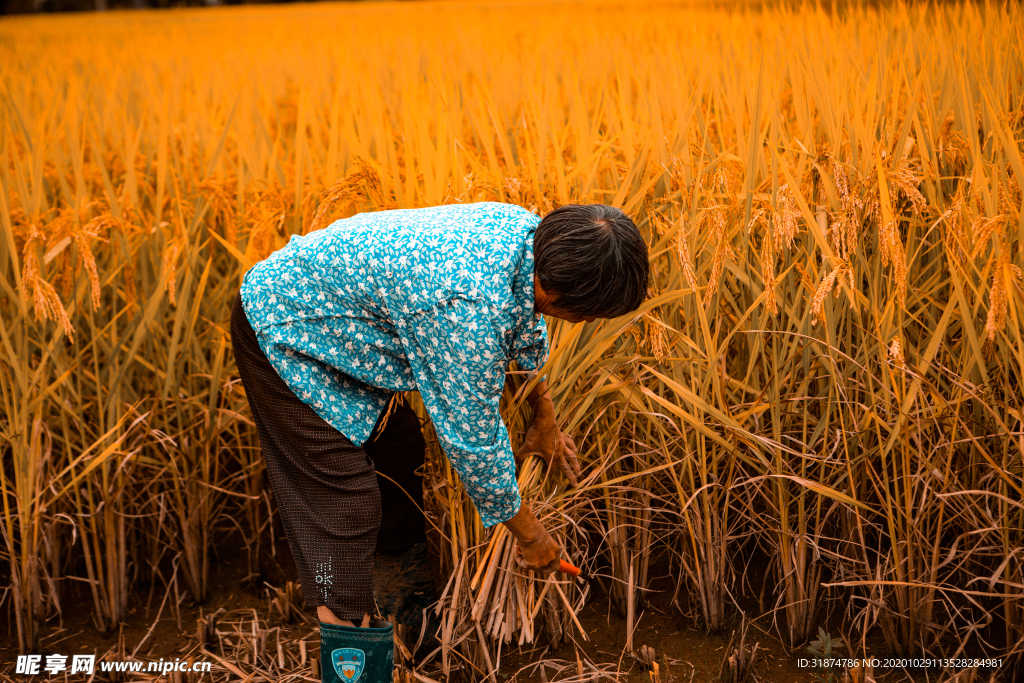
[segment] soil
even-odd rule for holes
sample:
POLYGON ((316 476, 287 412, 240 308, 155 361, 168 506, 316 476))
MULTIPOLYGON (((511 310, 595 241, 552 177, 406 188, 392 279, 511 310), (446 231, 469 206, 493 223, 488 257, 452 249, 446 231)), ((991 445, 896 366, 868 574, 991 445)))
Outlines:
MULTIPOLYGON (((197 621, 221 609, 217 628, 228 630, 231 622, 241 620, 243 633, 257 616, 261 629, 280 628, 277 634, 289 659, 297 665, 287 673, 281 672, 277 680, 316 681, 310 664, 318 655, 317 621, 311 613, 287 624, 270 604, 277 587, 297 579, 283 539, 273 558, 261 563, 265 580, 246 583, 248 562, 243 551, 210 567, 211 594, 203 605, 195 604, 183 588, 163 594, 162 587, 136 588, 135 599, 124 622, 114 633, 99 633, 90 617, 91 600, 81 581, 69 586, 63 601, 63 617, 55 616, 46 625, 40 654, 85 654, 121 659, 121 651, 145 662, 190 657, 213 662, 213 673, 176 679, 184 682, 241 680, 198 649, 197 621), (298 666, 299 640, 307 645, 306 664, 298 666)), ((520 651, 503 651, 498 664, 497 683, 554 681, 571 677, 578 681, 597 678, 592 665, 607 671, 621 670, 623 683, 651 683, 649 668, 625 651, 626 625, 597 584, 592 585, 592 596, 578 617, 589 638, 585 641, 577 631, 557 648, 540 646, 520 651), (543 659, 543 668, 535 664, 543 659)), ((661 670, 658 683, 717 681, 730 639, 730 628, 721 633, 704 633, 670 603, 675 580, 667 574, 667 564, 661 567, 666 574, 651 583, 654 591, 640 614, 634 634, 635 651, 651 647, 661 670)), ((815 678, 813 670, 798 667, 796 659, 807 655, 787 652, 780 642, 754 624, 747 635, 748 644, 758 643, 755 679, 781 683, 811 683, 815 678)), ((62 680, 74 681, 107 680, 98 672, 93 680, 82 674, 24 676, 14 673, 18 639, 12 619, 0 627, 8 631, 0 640, 0 680, 23 681, 62 680)), ((244 672, 252 671, 252 665, 239 661, 213 643, 209 647, 244 672)), ((395 561, 382 559, 383 572, 394 572, 395 561)), ((428 667, 422 673, 443 682, 441 673, 428 667)), ((176 680, 152 675, 121 680, 176 680)), ((452 674, 450 683, 468 679, 464 674, 452 674)))

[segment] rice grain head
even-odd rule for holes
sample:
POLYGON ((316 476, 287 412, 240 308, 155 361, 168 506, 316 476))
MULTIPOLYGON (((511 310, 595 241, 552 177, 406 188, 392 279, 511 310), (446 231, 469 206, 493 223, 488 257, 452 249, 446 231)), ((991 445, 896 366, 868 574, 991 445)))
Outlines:
POLYGON ((824 322, 824 317, 822 311, 825 298, 831 291, 838 277, 845 269, 845 265, 841 265, 833 270, 822 280, 813 297, 811 310, 812 314, 812 326, 816 325, 818 321, 824 322))
POLYGON ((1008 296, 1006 278, 1006 273, 1009 269, 1009 250, 1006 245, 1002 243, 999 257, 993 260, 994 269, 989 292, 990 304, 985 326, 986 337, 990 342, 994 342, 996 335, 1004 329, 1005 325, 1008 306, 1008 296))

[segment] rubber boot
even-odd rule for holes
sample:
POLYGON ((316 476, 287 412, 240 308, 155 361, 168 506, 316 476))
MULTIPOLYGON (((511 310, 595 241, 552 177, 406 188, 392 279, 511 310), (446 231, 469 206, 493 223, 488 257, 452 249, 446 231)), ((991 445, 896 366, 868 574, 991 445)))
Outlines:
POLYGON ((381 619, 371 619, 370 628, 350 627, 320 623, 320 663, 322 683, 393 683, 393 625, 381 619))

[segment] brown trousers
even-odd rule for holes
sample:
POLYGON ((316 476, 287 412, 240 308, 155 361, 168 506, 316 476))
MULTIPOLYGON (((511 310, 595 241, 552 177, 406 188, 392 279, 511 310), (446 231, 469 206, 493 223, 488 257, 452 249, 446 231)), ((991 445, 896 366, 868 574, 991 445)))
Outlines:
POLYGON ((290 549, 294 558, 308 609, 325 604, 339 619, 360 620, 364 613, 375 614, 373 590, 374 552, 400 552, 423 537, 422 484, 415 472, 424 461, 425 443, 416 414, 406 405, 398 406, 380 431, 380 419, 366 444, 360 448, 320 417, 288 388, 261 350, 243 308, 240 296, 235 297, 231 321, 231 343, 256 427, 262 453, 290 549), (377 474, 389 476, 398 486, 377 474))

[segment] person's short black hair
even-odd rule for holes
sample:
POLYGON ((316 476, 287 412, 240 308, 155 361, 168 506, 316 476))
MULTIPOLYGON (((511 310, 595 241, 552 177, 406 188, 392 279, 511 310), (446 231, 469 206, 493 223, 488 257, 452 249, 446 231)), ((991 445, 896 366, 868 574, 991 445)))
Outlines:
POLYGON ((624 212, 617 208, 600 204, 562 206, 545 215, 536 229, 534 240, 535 274, 543 288, 556 297, 554 304, 564 310, 582 317, 618 317, 638 309, 647 295, 649 276, 648 248, 636 225, 624 212))

